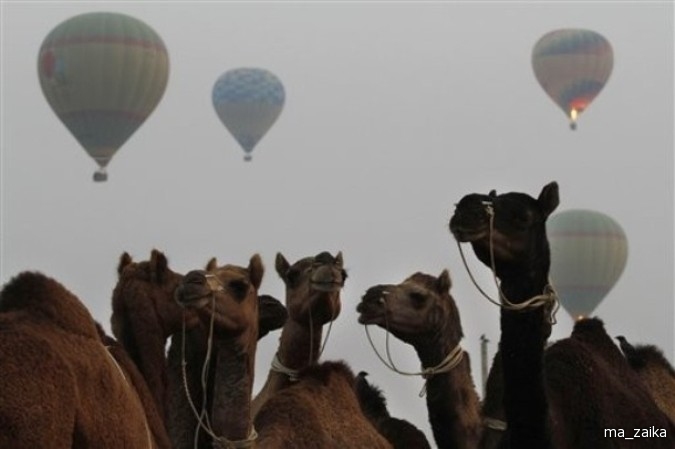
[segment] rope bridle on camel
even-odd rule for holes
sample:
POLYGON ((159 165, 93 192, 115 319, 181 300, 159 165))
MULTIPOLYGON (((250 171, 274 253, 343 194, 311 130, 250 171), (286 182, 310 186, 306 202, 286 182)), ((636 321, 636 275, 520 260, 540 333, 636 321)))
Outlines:
POLYGON ((521 311, 546 306, 550 307, 550 313, 548 318, 549 324, 555 324, 556 320, 555 316, 560 306, 557 293, 550 282, 544 287, 543 293, 535 296, 527 300, 520 303, 512 303, 502 292, 496 272, 496 266, 494 252, 494 244, 493 240, 494 232, 494 218, 495 214, 493 205, 491 201, 483 201, 482 203, 489 217, 489 240, 490 266, 494 282, 497 288, 500 300, 498 301, 489 296, 479 285, 475 279, 469 267, 459 240, 457 244, 463 264, 473 284, 488 301, 504 309, 514 311, 521 311))
POLYGON ((248 449, 253 447, 258 436, 254 426, 251 426, 251 430, 247 438, 240 440, 230 440, 224 437, 216 435, 211 426, 206 408, 207 402, 207 386, 209 366, 213 347, 213 341, 215 314, 216 292, 220 291, 224 291, 224 287, 219 279, 215 275, 207 273, 205 276, 207 280, 213 279, 218 283, 215 287, 210 283, 211 289, 210 298, 211 306, 211 310, 207 343, 207 349, 201 373, 202 403, 202 409, 198 412, 189 390, 186 371, 187 363, 185 355, 186 329, 186 315, 183 311, 182 330, 181 353, 181 362, 183 386, 186 394, 187 399, 194 416, 197 420, 197 426, 195 430, 194 449, 198 449, 198 437, 200 428, 204 430, 213 440, 213 445, 215 449, 248 449))

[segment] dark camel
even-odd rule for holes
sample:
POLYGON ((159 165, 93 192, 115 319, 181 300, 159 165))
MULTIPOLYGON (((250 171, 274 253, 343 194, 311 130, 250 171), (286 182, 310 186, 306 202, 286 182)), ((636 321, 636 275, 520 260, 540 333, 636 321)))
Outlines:
POLYGON ((545 225, 546 220, 559 204, 557 183, 550 183, 544 187, 536 199, 524 193, 488 194, 470 194, 460 200, 450 221, 450 230, 458 242, 470 242, 476 257, 493 270, 499 280, 503 297, 518 307, 533 298, 532 306, 521 310, 502 308, 500 349, 503 367, 504 397, 503 404, 508 427, 501 442, 501 448, 575 449, 580 448, 673 448, 672 437, 626 440, 616 434, 608 436, 605 429, 646 429, 654 427, 672 436, 674 430, 669 420, 658 408, 607 334, 600 320, 583 320, 577 323, 571 337, 555 343, 543 354, 551 329, 552 294, 548 282, 550 254, 545 225))

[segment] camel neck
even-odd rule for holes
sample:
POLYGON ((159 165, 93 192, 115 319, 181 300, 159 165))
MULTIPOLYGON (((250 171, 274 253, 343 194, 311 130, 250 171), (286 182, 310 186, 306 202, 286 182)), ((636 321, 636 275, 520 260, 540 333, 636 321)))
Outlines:
MULTIPOLYGON (((509 427, 512 447, 535 447, 544 449, 552 446, 548 429, 548 404, 545 391, 544 368, 544 355, 545 345, 551 329, 545 306, 523 311, 501 310, 501 336, 500 349, 502 360, 504 384, 504 409, 509 427)), ((546 284, 546 277, 540 276, 520 282, 514 279, 504 280, 501 285, 503 293, 512 303, 520 303, 536 295, 541 294, 546 284)))
POLYGON ((300 370, 314 364, 318 361, 322 339, 322 325, 315 325, 311 327, 291 319, 289 319, 284 326, 280 338, 280 345, 277 353, 280 360, 285 366, 293 370, 300 370))
POLYGON ((235 345, 225 343, 217 345, 216 370, 214 378, 214 393, 212 413, 212 427, 216 435, 232 441, 243 440, 249 436, 252 427, 251 398, 253 382, 255 350, 255 345, 247 351, 235 345))
MULTIPOLYGON (((475 449, 479 441, 481 427, 479 399, 471 375, 469 355, 465 353, 460 364, 448 372, 436 374, 427 380, 426 389, 426 399, 429 418, 435 440, 439 449, 475 449)), ((423 368, 436 366, 452 351, 460 344, 460 336, 448 333, 423 344, 419 344, 415 346, 423 368)))

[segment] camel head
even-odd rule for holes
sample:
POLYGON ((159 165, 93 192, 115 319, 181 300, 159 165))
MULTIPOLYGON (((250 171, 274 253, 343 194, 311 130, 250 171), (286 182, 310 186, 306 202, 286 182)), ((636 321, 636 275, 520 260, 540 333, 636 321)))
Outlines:
POLYGON ((546 220, 559 204, 558 186, 555 181, 544 186, 537 199, 523 193, 511 192, 498 195, 493 189, 488 195, 475 193, 464 196, 457 205, 449 224, 450 231, 458 242, 470 242, 477 257, 488 267, 492 267, 491 250, 494 255, 494 262, 497 275, 502 279, 506 276, 530 273, 535 266, 538 271, 548 273, 550 254, 545 225, 546 220))
POLYGON ((176 301, 183 307, 194 310, 204 326, 209 329, 213 320, 214 332, 218 337, 238 339, 243 346, 247 346, 253 341, 257 341, 259 329, 259 303, 258 292, 264 272, 264 268, 260 256, 256 254, 250 260, 248 267, 244 267, 232 265, 216 266, 208 266, 209 270, 193 270, 185 275, 175 294, 176 301))
POLYGON ((374 324, 390 332, 398 338, 414 346, 431 342, 438 336, 452 333, 458 341, 462 338, 462 332, 458 310, 454 301, 450 294, 451 280, 447 269, 437 277, 419 272, 410 276, 401 283, 394 285, 377 285, 368 289, 357 307, 360 324, 374 324))
POLYGON ((341 309, 340 293, 347 276, 343 266, 343 257, 340 251, 335 257, 327 252, 321 252, 315 256, 303 258, 291 265, 281 253, 276 254, 276 270, 286 285, 286 304, 289 314, 289 318, 306 325, 322 325, 336 319, 341 309))
MULTIPOLYGON (((112 301, 114 310, 130 310, 134 307, 135 313, 140 313, 137 309, 141 306, 148 308, 152 308, 154 317, 165 339, 180 329, 183 317, 183 312, 173 299, 175 291, 182 279, 182 275, 173 271, 169 267, 167 257, 160 251, 152 249, 149 261, 134 262, 129 254, 125 252, 120 258, 117 269, 118 275, 118 281, 113 293, 112 301)), ((125 325, 123 313, 113 313, 112 328, 114 335, 119 339, 125 325)))

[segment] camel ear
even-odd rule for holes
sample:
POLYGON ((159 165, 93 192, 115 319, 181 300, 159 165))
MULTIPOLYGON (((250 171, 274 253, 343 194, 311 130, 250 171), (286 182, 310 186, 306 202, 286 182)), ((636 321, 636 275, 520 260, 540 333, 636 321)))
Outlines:
POLYGON ((125 267, 133 262, 132 257, 126 252, 124 252, 121 256, 117 268, 118 276, 122 276, 121 275, 125 267))
POLYGON ((286 275, 290 267, 290 264, 282 254, 281 252, 278 252, 276 256, 275 263, 275 268, 279 276, 286 282, 286 275))
POLYGON ((217 259, 216 257, 212 257, 207 263, 205 267, 205 271, 210 271, 216 269, 218 265, 217 264, 217 259))
POLYGON ((450 289, 452 284, 448 270, 444 269, 437 279, 437 291, 440 293, 447 293, 450 289))
POLYGON ((339 267, 343 267, 344 263, 343 262, 343 256, 341 251, 339 251, 335 258, 336 262, 336 263, 339 267))
POLYGON ((249 264, 248 270, 252 284, 255 286, 256 290, 260 287, 264 273, 264 268, 260 254, 256 254, 251 257, 249 264))
POLYGON ((168 261, 165 255, 160 251, 153 249, 151 253, 150 263, 151 273, 151 277, 155 282, 162 283, 166 277, 166 274, 168 270, 168 261))
POLYGON ((559 190, 557 182, 554 181, 544 186, 537 200, 541 207, 546 217, 547 217, 556 209, 559 204, 559 190))

